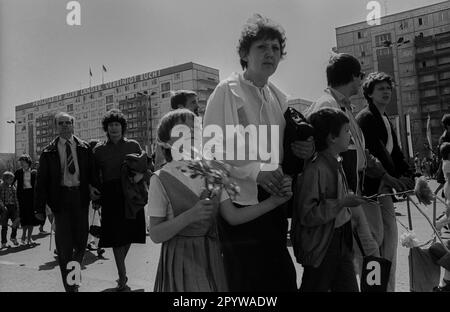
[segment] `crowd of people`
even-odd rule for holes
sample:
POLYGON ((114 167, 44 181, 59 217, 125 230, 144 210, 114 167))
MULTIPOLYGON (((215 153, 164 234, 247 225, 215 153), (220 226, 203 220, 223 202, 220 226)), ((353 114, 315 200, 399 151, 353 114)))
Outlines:
MULTIPOLYGON (((361 274, 363 255, 381 257, 391 262, 387 291, 395 291, 398 234, 392 196, 381 196, 376 205, 367 199, 379 194, 405 191, 414 188, 414 168, 405 160, 394 129, 386 113, 386 107, 391 104, 394 83, 392 77, 382 72, 363 73, 359 62, 353 55, 342 53, 332 55, 326 68, 327 85, 322 95, 305 113, 305 119, 314 129, 314 134, 303 140, 283 137, 286 124, 287 96, 269 80, 286 54, 286 37, 283 27, 266 17, 255 15, 243 26, 237 49, 242 72, 234 73, 219 83, 208 100, 202 126, 214 125, 224 130, 231 126, 277 126, 279 131, 267 138, 267 145, 277 149, 280 156, 275 169, 268 159, 248 157, 252 150, 235 144, 234 138, 243 134, 238 131, 222 143, 235 147, 235 156, 244 148, 245 158, 224 157, 225 148, 215 150, 215 158, 223 161, 228 167, 231 178, 241 190, 233 197, 223 189, 212 193, 205 189, 204 177, 186 175, 187 162, 173 156, 176 140, 172 130, 181 124, 195 132, 195 121, 198 115, 197 94, 191 91, 177 91, 171 98, 172 111, 161 118, 157 131, 155 154, 148 158, 136 141, 126 138, 127 120, 117 108, 107 112, 102 121, 107 140, 88 143, 73 135, 74 118, 63 111, 54 117, 58 136, 41 153, 38 171, 30 170, 31 159, 26 154, 20 158, 22 168, 15 174, 5 173, 0 191, 0 207, 2 211, 2 244, 6 242, 8 219, 13 223, 11 240, 15 245, 18 224, 23 228, 22 241, 31 242, 32 227, 44 222, 47 206, 54 217, 56 249, 65 291, 77 291, 79 286, 67 283, 67 264, 72 261, 82 262, 88 241, 90 213, 101 210, 99 249, 112 247, 118 275, 117 291, 126 290, 128 281, 125 260, 132 243, 144 244, 146 240, 145 205, 149 216, 149 235, 152 241, 162 244, 154 291, 336 291, 359 292, 357 276, 361 274), (285 153, 291 153, 305 166, 292 174, 284 174, 281 164, 285 153), (304 268, 301 285, 297 285, 297 277, 293 260, 288 251, 288 232, 292 242, 295 258, 304 268), (362 91, 368 105, 355 116, 350 98, 362 91), (362 244, 354 248, 356 237, 362 244), (285 138, 290 140, 286 149, 285 138)), ((442 144, 444 188, 446 197, 450 198, 448 182, 450 175, 449 145, 442 144)), ((448 127, 450 116, 442 122, 448 127)))

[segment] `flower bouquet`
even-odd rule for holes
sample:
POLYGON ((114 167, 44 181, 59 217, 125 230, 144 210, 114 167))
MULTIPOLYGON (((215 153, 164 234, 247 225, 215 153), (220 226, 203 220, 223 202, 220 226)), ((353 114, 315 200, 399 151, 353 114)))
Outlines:
POLYGON ((418 247, 420 244, 414 232, 413 231, 409 231, 404 233, 400 236, 400 241, 402 246, 408 248, 418 247))
POLYGON ((224 189, 228 192, 229 196, 233 199, 239 194, 240 190, 237 184, 231 181, 230 176, 229 170, 225 164, 219 161, 215 160, 209 160, 202 158, 203 159, 190 160, 186 160, 187 168, 181 168, 181 172, 188 173, 191 178, 195 178, 200 176, 204 178, 205 188, 207 192, 207 197, 212 198, 220 193, 221 190, 224 189))

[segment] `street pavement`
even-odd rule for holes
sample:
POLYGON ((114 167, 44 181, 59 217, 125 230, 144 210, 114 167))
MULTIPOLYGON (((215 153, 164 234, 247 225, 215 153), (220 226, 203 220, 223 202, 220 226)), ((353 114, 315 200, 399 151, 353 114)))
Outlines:
MULTIPOLYGON (((63 291, 59 268, 53 250, 55 245, 53 236, 52 246, 50 251, 50 235, 36 234, 34 238, 38 245, 33 247, 27 247, 23 246, 0 250, 0 292, 58 292, 63 291)), ((147 244, 134 244, 130 249, 126 262, 130 290, 136 292, 152 292, 159 260, 160 244, 154 244, 147 236, 147 244)), ((82 284, 80 288, 80 292, 112 292, 116 285, 117 273, 113 256, 112 249, 107 248, 103 259, 98 259, 95 252, 87 251, 82 268, 82 284)), ((397 270, 396 275, 398 292, 409 292, 409 277, 408 256, 409 250, 399 243, 398 252, 397 270)), ((413 227, 414 231, 421 242, 427 241, 431 238, 432 230, 425 219, 412 204, 411 204, 413 227)), ((406 201, 395 203, 397 213, 399 213, 398 220, 407 226, 408 224, 406 201)), ((293 257, 297 272, 297 280, 299 286, 303 269, 293 257)), ((426 207, 421 205, 431 219, 432 213, 432 205, 426 207)), ((444 205, 437 203, 437 215, 444 211, 444 205)), ((433 190, 437 187, 437 183, 433 180, 428 182, 433 190)), ((406 231, 399 224, 398 228, 399 236, 406 231)), ((51 230, 47 220, 45 231, 51 230)), ((18 237, 21 237, 22 231, 18 230, 18 237)), ((292 248, 288 247, 292 255, 292 248)), ((417 203, 417 198, 413 198, 417 203)))

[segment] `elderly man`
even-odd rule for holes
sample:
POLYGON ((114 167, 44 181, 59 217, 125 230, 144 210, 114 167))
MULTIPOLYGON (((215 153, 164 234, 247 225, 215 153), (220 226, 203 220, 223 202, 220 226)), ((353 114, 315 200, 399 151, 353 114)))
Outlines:
POLYGON ((74 125, 74 118, 68 114, 63 112, 55 115, 55 125, 58 135, 42 152, 40 157, 35 189, 34 205, 36 216, 39 220, 44 220, 46 204, 50 207, 55 219, 55 238, 59 264, 62 276, 64 288, 68 292, 78 291, 81 275, 81 265, 86 247, 88 235, 88 211, 90 199, 90 184, 93 162, 92 152, 89 144, 73 135, 74 125))

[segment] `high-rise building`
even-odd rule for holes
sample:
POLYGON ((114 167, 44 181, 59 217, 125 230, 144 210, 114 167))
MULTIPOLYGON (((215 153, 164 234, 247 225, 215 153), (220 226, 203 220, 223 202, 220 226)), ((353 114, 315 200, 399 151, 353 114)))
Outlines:
MULTIPOLYGON (((366 21, 336 28, 337 51, 352 54, 360 60, 364 72, 382 71, 391 75, 394 79, 396 84, 391 103, 387 109, 399 137, 403 150, 407 152, 405 156, 413 157, 415 152, 421 152, 424 157, 427 148, 426 128, 428 116, 430 114, 433 149, 437 144, 438 138, 442 132, 440 121, 443 114, 449 112, 450 94, 450 0, 440 3, 382 17, 379 25, 370 26, 366 21)), ((365 104, 362 94, 353 101, 359 111, 365 104)))
POLYGON ((102 117, 109 109, 116 108, 122 109, 127 118, 128 128, 127 137, 138 140, 142 147, 150 152, 160 118, 170 110, 170 91, 184 89, 197 91, 200 110, 200 114, 204 111, 207 99, 219 81, 219 70, 190 62, 175 66, 133 76, 48 98, 17 106, 16 110, 15 151, 16 156, 26 152, 36 159, 42 150, 56 136, 53 116, 60 111, 68 112, 75 117, 75 123, 74 130, 76 135, 85 140, 104 139, 105 135, 101 123, 102 117))

